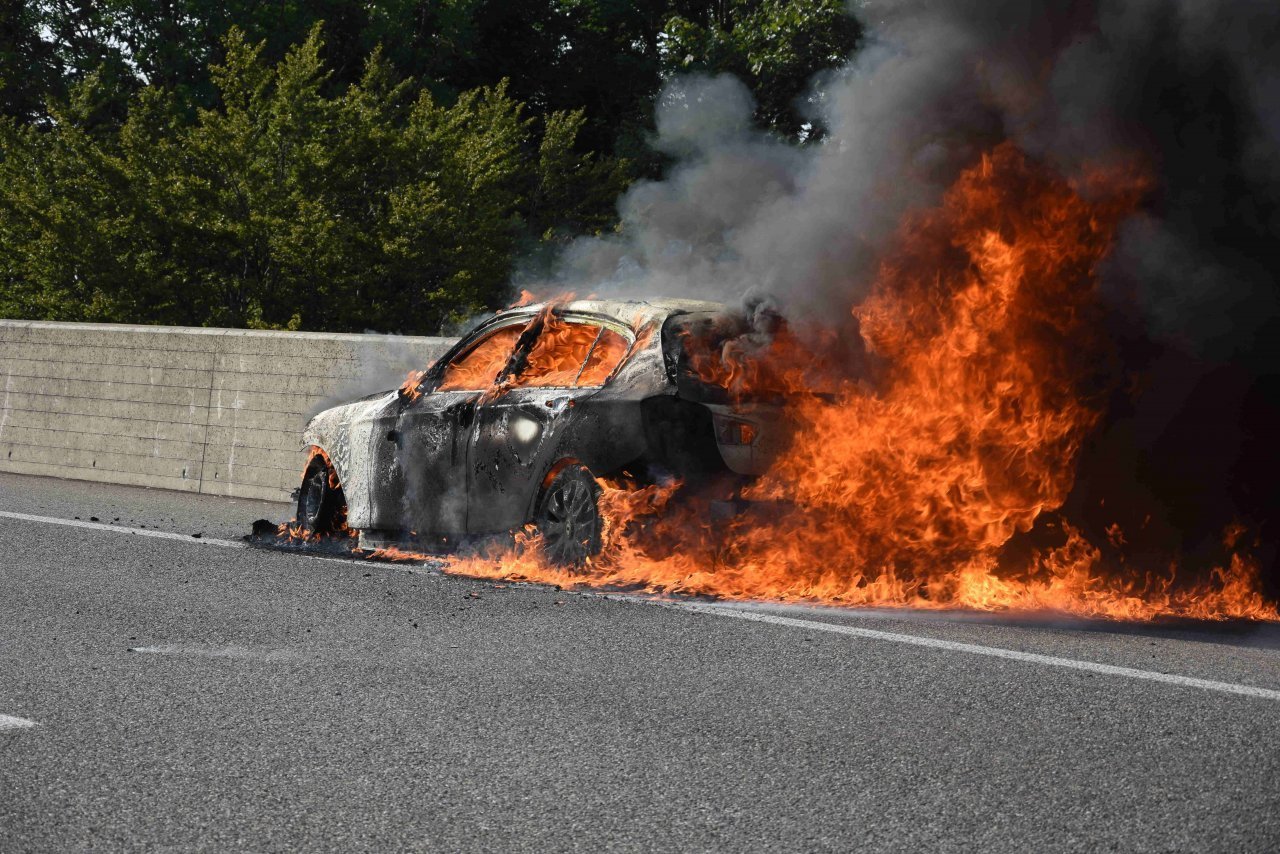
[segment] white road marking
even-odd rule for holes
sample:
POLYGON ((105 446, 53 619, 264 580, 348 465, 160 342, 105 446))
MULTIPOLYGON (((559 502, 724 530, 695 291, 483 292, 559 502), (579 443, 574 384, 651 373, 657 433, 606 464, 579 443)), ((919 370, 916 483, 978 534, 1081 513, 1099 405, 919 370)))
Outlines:
POLYGON ((235 646, 213 646, 190 644, 170 644, 166 645, 129 648, 130 652, 136 653, 162 655, 186 655, 199 657, 275 661, 289 661, 297 658, 298 654, 292 650, 263 649, 235 646))
POLYGON ((26 719, 0 714, 0 732, 8 730, 26 728, 36 726, 35 722, 26 719))
POLYGON ((666 602, 670 607, 744 620, 900 643, 955 652, 974 654, 1108 675, 1209 690, 1264 699, 1280 701, 1280 691, 1255 686, 1224 682, 1034 653, 872 629, 843 624, 793 618, 751 611, 712 606, 696 603, 666 602))
MULTIPOLYGON (((627 594, 595 594, 618 600, 640 602, 730 618, 906 644, 961 653, 974 654, 1049 666, 1220 692, 1276 701, 1280 701, 1280 691, 1255 686, 1224 682, 1007 649, 871 629, 843 624, 801 619, 727 607, 665 599, 655 599, 627 594)), ((199 538, 156 530, 131 528, 108 524, 1 511, 0 518, 61 525, 232 548, 248 548, 246 542, 211 538, 199 538)), ((349 562, 347 559, 303 554, 302 557, 349 562)), ((399 564, 400 569, 410 569, 414 565, 399 564)), ((138 651, 159 652, 158 647, 138 651)), ((6 718, 0 715, 0 729, 6 718)))
POLYGON ((0 518, 5 518, 47 524, 54 524, 93 530, 99 530, 117 533, 125 533, 197 544, 203 544, 234 548, 247 548, 247 542, 202 537, 198 538, 188 535, 149 529, 127 527, 108 523, 82 521, 4 511, 0 511, 0 518))

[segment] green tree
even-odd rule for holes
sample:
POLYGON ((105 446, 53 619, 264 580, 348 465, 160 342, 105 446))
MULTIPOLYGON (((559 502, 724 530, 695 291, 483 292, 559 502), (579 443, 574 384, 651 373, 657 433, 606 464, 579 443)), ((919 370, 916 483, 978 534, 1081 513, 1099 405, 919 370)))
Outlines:
POLYGON ((142 89, 118 133, 92 120, 102 86, 96 73, 77 85, 47 132, 8 121, 2 128, 5 156, 0 163, 0 253, 7 263, 0 314, 61 319, 143 320, 186 324, 428 332, 464 314, 503 303, 514 257, 523 245, 556 232, 606 227, 600 208, 624 183, 620 164, 575 150, 583 114, 553 112, 540 122, 529 116, 503 83, 464 92, 448 106, 424 90, 413 98, 411 81, 398 82, 381 53, 373 52, 359 81, 334 94, 318 27, 275 66, 263 59, 264 47, 235 30, 226 38, 224 59, 211 70, 219 102, 187 122, 180 96, 158 85, 142 89))
POLYGON ((30 0, 5 0, 0 6, 0 114, 27 122, 35 121, 42 116, 46 94, 58 88, 60 82, 52 43, 44 40, 40 34, 42 19, 40 10, 30 0))
POLYGON ((754 86, 762 121, 799 140, 817 135, 796 105, 812 72, 842 60, 858 32, 835 0, 633 0, 407 0, 266 4, 250 0, 27 0, 0 14, 0 284, 0 314, 17 317, 326 329, 430 332, 461 314, 502 304, 515 258, 535 267, 572 236, 615 226, 615 199, 633 176, 658 174, 662 160, 648 149, 652 102, 665 76, 682 70, 735 71, 754 86), (320 38, 321 15, 332 16, 331 41, 320 38))
POLYGON ((757 99, 757 120, 792 137, 812 138, 822 130, 811 126, 813 116, 801 106, 813 75, 844 62, 856 46, 861 32, 858 23, 847 14, 845 0, 722 0, 712 3, 689 3, 687 10, 666 20, 661 49, 665 68, 670 72, 730 72, 745 80, 757 99))
POLYGON ((112 321, 129 314, 121 301, 125 296, 115 285, 125 274, 132 235, 127 218, 120 215, 120 202, 129 197, 128 178, 112 148, 110 136, 101 135, 94 119, 100 104, 101 85, 97 74, 91 74, 74 89, 72 100, 52 109, 53 130, 47 131, 6 118, 0 125, 0 282, 0 316, 112 321))
POLYGON ((760 120, 790 135, 798 133, 805 119, 795 106, 812 74, 843 61, 855 45, 859 29, 840 0, 390 0, 372 4, 327 0, 304 3, 263 3, 259 0, 30 0, 18 28, 27 41, 41 42, 37 29, 47 33, 60 75, 49 81, 51 94, 58 95, 91 72, 98 72, 104 92, 114 92, 114 111, 105 103, 100 117, 120 121, 129 98, 145 83, 171 90, 178 104, 190 111, 215 105, 218 89, 207 68, 221 60, 223 35, 234 26, 263 48, 262 59, 274 66, 322 20, 329 37, 320 54, 330 72, 327 84, 334 93, 359 82, 368 58, 378 48, 398 76, 426 89, 441 103, 450 103, 462 92, 508 80, 508 94, 523 103, 529 115, 540 119, 553 112, 583 110, 576 148, 653 162, 645 144, 651 125, 652 102, 666 76, 680 71, 733 72, 749 82, 760 105, 760 120))

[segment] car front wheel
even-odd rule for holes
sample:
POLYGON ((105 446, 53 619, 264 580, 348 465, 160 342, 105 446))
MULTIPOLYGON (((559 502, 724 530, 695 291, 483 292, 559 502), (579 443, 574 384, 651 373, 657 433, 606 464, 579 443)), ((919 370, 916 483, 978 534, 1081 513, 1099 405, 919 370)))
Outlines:
POLYGON ((572 462, 559 470, 544 489, 535 521, 536 528, 541 535, 544 553, 553 564, 569 567, 578 567, 601 550, 603 521, 598 506, 600 489, 587 467, 572 462))
POLYGON ((298 526, 305 536, 310 537, 329 535, 335 533, 345 513, 345 501, 336 476, 327 460, 318 454, 311 462, 305 473, 299 494, 296 517, 298 526))

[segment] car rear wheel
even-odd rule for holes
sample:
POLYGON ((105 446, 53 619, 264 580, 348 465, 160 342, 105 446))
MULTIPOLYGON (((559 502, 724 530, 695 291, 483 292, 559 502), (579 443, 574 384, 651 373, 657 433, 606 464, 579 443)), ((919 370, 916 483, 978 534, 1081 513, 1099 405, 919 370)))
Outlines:
POLYGON ((336 476, 328 462, 321 456, 316 456, 306 470, 299 494, 296 517, 299 528, 307 536, 322 536, 334 533, 345 508, 345 501, 336 476))
POLYGON ((599 553, 602 546, 602 520, 598 505, 600 489, 587 467, 574 463, 565 466, 553 477, 544 490, 535 522, 536 527, 542 538, 544 553, 553 564, 569 567, 579 567, 589 558, 599 553))

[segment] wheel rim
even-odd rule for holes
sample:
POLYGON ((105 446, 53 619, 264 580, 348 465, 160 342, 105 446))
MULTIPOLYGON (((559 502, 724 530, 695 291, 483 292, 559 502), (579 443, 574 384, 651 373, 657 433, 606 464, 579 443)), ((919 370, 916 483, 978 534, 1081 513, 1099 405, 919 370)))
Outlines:
POLYGON ((594 497, 587 485, 578 480, 571 480, 556 486, 548 497, 543 528, 544 545, 552 560, 563 563, 580 563, 592 553, 591 545, 596 537, 599 521, 594 497))
POLYGON ((323 501, 327 475, 324 469, 317 466, 308 477, 303 497, 302 516, 299 520, 305 529, 314 532, 323 501))

